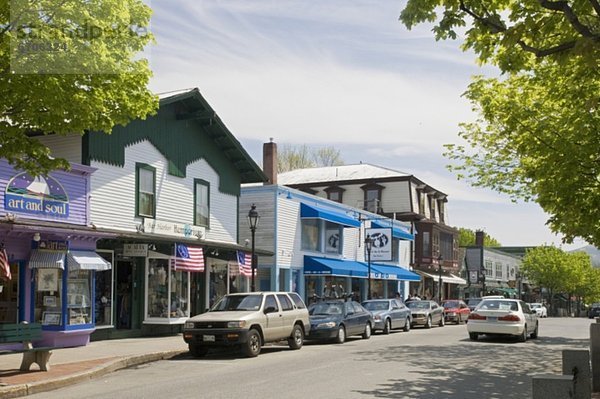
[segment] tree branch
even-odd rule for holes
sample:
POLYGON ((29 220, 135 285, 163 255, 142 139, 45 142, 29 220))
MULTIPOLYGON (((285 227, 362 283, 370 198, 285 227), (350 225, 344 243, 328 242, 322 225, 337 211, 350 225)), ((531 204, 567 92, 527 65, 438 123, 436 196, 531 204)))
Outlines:
POLYGON ((575 14, 573 10, 566 1, 558 1, 542 0, 538 0, 540 5, 545 8, 550 10, 562 12, 566 18, 571 24, 576 31, 585 37, 592 38, 597 38, 598 36, 593 33, 588 27, 581 23, 577 16, 575 14))
POLYGON ((597 15, 600 17, 600 2, 599 2, 596 0, 588 0, 591 4, 597 15))

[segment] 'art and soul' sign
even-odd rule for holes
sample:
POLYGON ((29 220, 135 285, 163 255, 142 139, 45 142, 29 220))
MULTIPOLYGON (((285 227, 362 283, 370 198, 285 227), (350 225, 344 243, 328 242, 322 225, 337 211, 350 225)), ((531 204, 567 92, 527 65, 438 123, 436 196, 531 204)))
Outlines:
POLYGON ((4 207, 7 212, 14 211, 14 212, 27 213, 65 218, 69 216, 69 199, 67 194, 62 185, 55 179, 51 177, 34 177, 24 172, 13 177, 9 182, 6 188, 4 200, 4 207))

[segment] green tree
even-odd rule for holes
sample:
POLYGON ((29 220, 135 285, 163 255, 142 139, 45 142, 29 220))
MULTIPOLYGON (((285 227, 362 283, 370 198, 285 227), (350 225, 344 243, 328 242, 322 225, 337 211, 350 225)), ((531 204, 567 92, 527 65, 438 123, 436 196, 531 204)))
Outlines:
POLYGON ((158 107, 158 99, 146 88, 151 74, 147 60, 139 57, 144 47, 154 39, 148 30, 152 10, 140 0, 89 0, 83 4, 77 0, 54 1, 0 0, 0 97, 0 156, 17 168, 26 170, 33 174, 45 174, 52 169, 69 167, 67 160, 51 158, 48 148, 32 137, 38 134, 82 134, 90 129, 110 133, 114 125, 123 125, 136 118, 144 118, 158 107))
MULTIPOLYGON (((473 230, 466 228, 462 227, 458 228, 459 232, 459 246, 462 247, 470 246, 474 246, 476 242, 476 234, 473 230)), ((487 234, 484 234, 484 247, 497 247, 502 246, 500 242, 487 234)))
POLYGON ((280 173, 292 170, 307 168, 343 165, 344 163, 339 151, 333 147, 329 146, 318 148, 310 147, 305 144, 297 146, 285 145, 278 152, 278 170, 280 173))
POLYGON ((449 168, 457 172, 458 178, 468 180, 472 185, 486 187, 509 194, 515 200, 535 200, 550 216, 548 223, 552 231, 562 233, 566 242, 572 242, 575 237, 581 237, 593 244, 600 245, 600 226, 595 221, 600 220, 600 151, 600 115, 598 111, 600 86, 600 3, 596 0, 584 0, 572 2, 542 0, 510 1, 442 0, 409 0, 400 17, 408 28, 423 22, 435 22, 433 30, 437 39, 456 38, 465 27, 463 49, 475 51, 481 63, 490 63, 499 67, 505 75, 501 78, 476 77, 465 94, 479 115, 477 122, 462 124, 460 135, 467 145, 447 144, 446 156, 455 163, 449 168))

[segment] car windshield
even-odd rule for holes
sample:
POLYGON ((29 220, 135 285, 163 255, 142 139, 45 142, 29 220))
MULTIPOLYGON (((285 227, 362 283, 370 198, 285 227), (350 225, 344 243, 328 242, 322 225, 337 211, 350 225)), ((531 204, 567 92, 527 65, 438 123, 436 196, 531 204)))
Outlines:
POLYGON ((407 307, 411 308, 412 309, 429 309, 430 307, 430 303, 427 301, 412 301, 407 303, 407 307))
POLYGON ((317 303, 309 311, 310 315, 339 315, 343 314, 343 303, 317 303))
POLYGON ((517 311, 518 307, 517 302, 510 301, 496 300, 483 300, 478 307, 478 310, 504 310, 517 311))
POLYGON ((443 307, 447 309, 450 308, 457 308, 460 306, 458 301, 447 301, 443 303, 443 307))
POLYGON ((373 311, 388 310, 389 306, 387 301, 374 301, 372 302, 364 302, 362 303, 363 307, 370 311, 373 311))
POLYGON ((541 308, 541 304, 537 303, 533 303, 531 304, 530 305, 530 306, 532 309, 541 308))
POLYGON ((226 296, 222 298, 214 305, 211 311, 255 311, 259 309, 261 305, 262 299, 262 295, 252 294, 254 295, 238 295, 226 296))

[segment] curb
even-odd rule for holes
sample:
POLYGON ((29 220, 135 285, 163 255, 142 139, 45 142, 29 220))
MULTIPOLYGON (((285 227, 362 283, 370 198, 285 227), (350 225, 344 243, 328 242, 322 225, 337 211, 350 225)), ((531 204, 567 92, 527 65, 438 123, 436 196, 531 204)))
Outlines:
POLYGON ((162 360, 166 360, 187 352, 187 350, 173 350, 125 357, 113 360, 89 370, 74 374, 49 380, 32 383, 22 384, 5 387, 0 388, 0 398, 15 398, 54 390, 95 378, 118 370, 156 361, 162 360))

